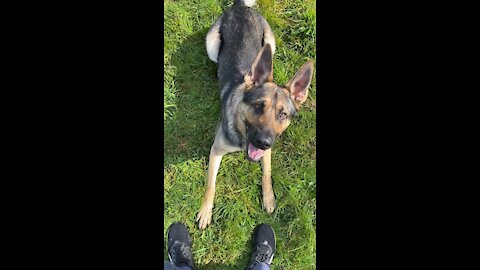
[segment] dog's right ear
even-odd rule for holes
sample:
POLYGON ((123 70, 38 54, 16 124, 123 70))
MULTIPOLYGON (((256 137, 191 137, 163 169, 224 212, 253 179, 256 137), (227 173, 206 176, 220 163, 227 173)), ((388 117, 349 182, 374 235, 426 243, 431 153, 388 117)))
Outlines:
POLYGON ((262 85, 266 82, 273 82, 273 57, 271 45, 268 42, 259 52, 249 72, 245 75, 244 80, 247 87, 248 88, 255 85, 256 86, 262 85))

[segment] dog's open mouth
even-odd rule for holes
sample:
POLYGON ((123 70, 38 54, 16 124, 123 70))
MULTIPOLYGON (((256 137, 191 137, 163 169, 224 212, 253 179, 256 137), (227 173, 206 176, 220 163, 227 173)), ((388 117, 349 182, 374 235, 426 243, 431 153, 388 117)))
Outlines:
POLYGON ((265 151, 256 147, 251 143, 249 143, 247 149, 247 155, 249 160, 251 161, 258 162, 263 156, 265 151))

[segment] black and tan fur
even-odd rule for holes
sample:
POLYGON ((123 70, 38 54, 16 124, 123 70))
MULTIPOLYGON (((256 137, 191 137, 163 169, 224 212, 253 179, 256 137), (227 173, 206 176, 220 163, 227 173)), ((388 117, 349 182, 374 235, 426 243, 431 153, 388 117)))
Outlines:
POLYGON ((263 172, 262 181, 263 207, 269 214, 275 210, 275 198, 271 178, 271 149, 278 135, 282 133, 289 125, 292 117, 296 114, 302 104, 307 98, 308 90, 313 74, 313 63, 310 59, 303 65, 286 85, 281 86, 273 82, 273 55, 275 48, 275 42, 273 34, 266 20, 259 14, 239 0, 214 23, 207 34, 207 51, 210 59, 218 63, 218 73, 222 111, 222 119, 218 126, 214 142, 211 148, 208 167, 207 188, 202 205, 197 217, 200 229, 204 229, 211 222, 216 178, 222 157, 227 153, 244 150, 248 160, 261 162, 263 172))

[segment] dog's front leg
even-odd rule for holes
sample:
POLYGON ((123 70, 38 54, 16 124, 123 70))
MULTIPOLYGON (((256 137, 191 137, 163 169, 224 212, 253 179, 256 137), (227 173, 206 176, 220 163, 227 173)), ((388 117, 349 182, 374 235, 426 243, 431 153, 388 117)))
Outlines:
POLYGON ((275 197, 272 184, 271 175, 271 149, 267 149, 264 154, 261 161, 263 173, 262 180, 263 207, 268 213, 272 213, 275 208, 275 197))
POLYGON ((205 193, 201 208, 197 216, 197 221, 199 221, 199 229, 203 229, 211 223, 214 195, 215 197, 215 186, 216 178, 221 161, 222 157, 226 152, 216 149, 214 144, 211 149, 210 153, 208 169, 207 184, 207 189, 205 193))

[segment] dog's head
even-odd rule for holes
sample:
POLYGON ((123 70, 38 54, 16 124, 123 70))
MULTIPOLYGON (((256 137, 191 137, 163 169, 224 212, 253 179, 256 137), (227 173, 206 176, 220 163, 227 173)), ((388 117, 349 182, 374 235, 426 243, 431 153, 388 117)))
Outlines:
POLYGON ((240 107, 241 114, 246 128, 247 150, 247 158, 251 161, 259 161, 263 155, 265 150, 270 149, 273 145, 277 137, 289 126, 291 119, 296 113, 302 103, 306 101, 308 93, 308 89, 312 79, 313 71, 313 61, 309 60, 302 66, 288 83, 284 86, 280 86, 273 82, 273 58, 271 46, 267 43, 259 52, 249 72, 245 75, 244 80, 245 92, 240 107))

